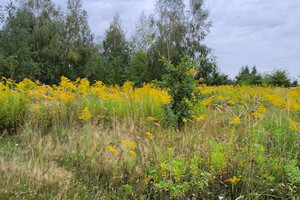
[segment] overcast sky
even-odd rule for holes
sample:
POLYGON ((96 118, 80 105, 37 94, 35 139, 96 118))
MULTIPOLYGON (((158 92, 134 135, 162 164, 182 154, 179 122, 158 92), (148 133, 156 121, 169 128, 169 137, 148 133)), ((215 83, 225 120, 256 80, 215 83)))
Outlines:
MULTIPOLYGON (((217 56, 217 61, 221 71, 233 78, 242 66, 247 65, 251 66, 256 65, 259 72, 269 72, 276 68, 287 69, 290 73, 291 77, 296 77, 300 82, 300 0, 215 0, 206 0, 206 6, 210 11, 210 17, 213 23, 210 33, 204 42, 209 46, 214 49, 214 55, 217 56)), ((83 0, 83 7, 88 13, 90 26, 95 36, 103 36, 105 30, 117 12, 120 16, 125 33, 130 36, 139 18, 140 14, 143 9, 147 15, 153 12, 155 0, 83 0)), ((61 0, 54 0, 54 2, 63 5, 61 0)), ((9 0, 0 0, 2 5, 9 0)))

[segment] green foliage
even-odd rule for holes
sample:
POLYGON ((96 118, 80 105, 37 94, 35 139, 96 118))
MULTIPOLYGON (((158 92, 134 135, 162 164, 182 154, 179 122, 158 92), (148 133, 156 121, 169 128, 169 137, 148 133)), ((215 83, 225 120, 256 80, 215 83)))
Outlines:
POLYGON ((33 80, 40 80, 41 82, 49 84, 58 83, 61 76, 66 76, 73 80, 79 77, 88 77, 92 75, 89 71, 93 71, 98 66, 92 65, 93 58, 97 53, 96 45, 93 42, 93 36, 90 31, 87 21, 87 13, 81 9, 81 0, 69 0, 66 12, 63 12, 50 1, 44 0, 39 1, 27 0, 15 5, 11 4, 6 10, 7 14, 2 30, 0 32, 0 75, 13 79, 19 82, 25 78, 29 78, 33 80))
POLYGON ((146 54, 142 51, 139 51, 132 55, 131 63, 130 61, 130 67, 127 73, 127 76, 129 80, 134 82, 136 86, 142 86, 142 84, 149 81, 148 79, 147 72, 148 59, 146 54))
POLYGON ((266 78, 266 83, 271 84, 269 85, 279 86, 288 87, 292 86, 292 84, 287 71, 285 70, 276 69, 270 74, 266 75, 265 80, 266 78))
POLYGON ((181 60, 181 63, 176 66, 169 61, 164 58, 162 60, 164 63, 165 68, 167 72, 162 78, 162 82, 161 82, 164 87, 169 88, 168 92, 172 98, 172 103, 171 101, 170 107, 173 113, 176 117, 176 123, 178 128, 181 128, 185 122, 183 121, 191 118, 190 111, 192 107, 192 103, 196 100, 196 96, 198 91, 196 87, 197 81, 193 78, 196 72, 196 68, 194 70, 195 62, 191 62, 189 58, 186 57, 181 60))
POLYGON ((263 77, 262 75, 258 73, 255 66, 253 66, 252 71, 251 73, 248 66, 244 66, 246 67, 242 67, 242 68, 237 76, 235 77, 236 81, 237 84, 246 85, 260 85, 264 82, 263 77))
POLYGON ((122 84, 126 79, 126 72, 128 69, 129 62, 130 58, 129 53, 129 48, 128 43, 126 40, 125 35, 122 29, 120 19, 118 15, 116 15, 110 25, 105 34, 105 38, 102 43, 103 47, 103 56, 107 64, 109 79, 108 77, 108 82, 112 84, 122 84))
POLYGON ((150 15, 147 19, 143 13, 142 15, 134 38, 137 45, 136 49, 145 51, 148 57, 148 62, 147 75, 149 80, 161 80, 162 76, 167 73, 162 63, 158 61, 162 56, 171 61, 174 65, 178 65, 183 57, 188 56, 193 60, 201 57, 205 58, 203 60, 210 60, 211 50, 205 46, 202 42, 207 34, 208 34, 211 23, 208 19, 209 13, 207 9, 205 9, 203 0, 194 0, 187 4, 182 0, 158 0, 155 5, 156 11, 154 15, 150 15))

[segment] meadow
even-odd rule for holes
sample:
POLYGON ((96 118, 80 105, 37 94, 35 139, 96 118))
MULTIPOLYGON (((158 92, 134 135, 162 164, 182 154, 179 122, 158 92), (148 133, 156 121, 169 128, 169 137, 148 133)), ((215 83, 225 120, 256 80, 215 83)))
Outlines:
POLYGON ((86 79, 78 79, 74 82, 62 76, 60 84, 51 86, 25 79, 20 84, 8 79, 2 78, 0 84, 0 199, 216 199, 300 199, 300 87, 288 88, 266 86, 207 86, 203 84, 197 84, 200 95, 190 112, 192 119, 183 119, 184 125, 180 130, 169 124, 164 108, 172 100, 167 91, 152 84, 145 84, 139 88, 135 88, 132 82, 127 82, 122 86, 107 86, 100 81, 92 84, 86 79))

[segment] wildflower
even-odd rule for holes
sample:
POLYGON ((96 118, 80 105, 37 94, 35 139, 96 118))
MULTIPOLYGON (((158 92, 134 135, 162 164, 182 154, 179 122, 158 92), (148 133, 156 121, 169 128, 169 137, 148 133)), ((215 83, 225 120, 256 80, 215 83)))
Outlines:
POLYGON ((150 116, 146 117, 151 121, 154 121, 156 119, 154 117, 150 116))
POLYGON ((185 118, 182 119, 183 123, 187 123, 187 119, 185 118))
POLYGON ((230 182, 230 183, 235 185, 241 180, 242 176, 238 176, 240 177, 238 178, 235 176, 233 176, 233 178, 228 179, 224 182, 230 182))
POLYGON ((104 117, 105 116, 98 115, 99 120, 100 119, 103 119, 104 117))
POLYGON ((112 152, 115 152, 116 150, 117 149, 109 145, 105 147, 112 152))
POLYGON ((149 140, 152 141, 154 139, 154 135, 149 132, 146 132, 146 134, 149 140))
POLYGON ((92 116, 88 108, 89 107, 85 107, 85 109, 83 110, 78 118, 79 119, 83 120, 81 121, 86 121, 90 119, 92 116))
POLYGON ((259 150, 262 152, 264 152, 264 148, 262 147, 261 146, 259 150))
POLYGON ((130 150, 129 152, 131 155, 135 155, 136 154, 134 150, 130 150))
POLYGON ((205 106, 211 105, 210 104, 213 99, 213 97, 208 97, 210 98, 204 99, 202 100, 202 104, 205 106))
POLYGON ((226 99, 224 96, 220 95, 216 97, 218 98, 217 99, 221 101, 227 100, 226 99))
POLYGON ((199 77, 199 82, 204 82, 205 79, 201 77, 200 79, 199 77))
POLYGON ((122 140, 122 144, 126 147, 136 147, 137 146, 136 142, 132 141, 128 142, 126 140, 122 140))
POLYGON ((291 130, 295 130, 295 131, 299 130, 297 122, 294 121, 290 118, 288 118, 289 124, 289 129, 291 130))
POLYGON ((167 164, 163 163, 161 163, 160 165, 159 163, 159 168, 163 170, 166 168, 167 168, 167 164))
POLYGON ((189 74, 193 76, 196 74, 196 70, 192 68, 192 69, 189 70, 189 74))
POLYGON ((228 100, 228 103, 232 105, 233 105, 237 104, 232 100, 228 100))
POLYGON ((230 123, 231 124, 240 124, 240 118, 239 117, 235 117, 230 123))
POLYGON ((205 114, 202 115, 198 117, 196 117, 196 120, 199 121, 204 120, 207 115, 205 114))
POLYGON ((237 150, 242 151, 246 150, 246 148, 242 147, 236 147, 237 150))

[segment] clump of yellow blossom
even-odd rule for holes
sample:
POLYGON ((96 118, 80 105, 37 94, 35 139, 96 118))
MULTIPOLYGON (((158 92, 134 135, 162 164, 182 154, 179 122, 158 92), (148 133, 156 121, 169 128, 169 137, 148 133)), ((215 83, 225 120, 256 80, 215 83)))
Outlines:
POLYGON ((267 110, 260 102, 259 107, 256 111, 251 113, 251 115, 252 115, 258 118, 263 118, 264 114, 264 112, 265 114, 267 110))
POLYGON ((213 99, 212 95, 211 97, 207 98, 208 99, 203 99, 202 102, 203 105, 206 106, 210 105, 210 104, 213 99))
POLYGON ((183 123, 187 123, 187 119, 185 118, 182 119, 183 123))
POLYGON ((260 147, 259 150, 262 152, 264 152, 264 147, 260 147))
POLYGON ((116 152, 116 148, 109 145, 105 147, 107 148, 107 149, 112 152, 116 152))
POLYGON ((234 185, 236 185, 239 181, 240 183, 240 181, 242 177, 243 176, 239 176, 239 178, 235 177, 237 176, 233 176, 233 178, 228 179, 224 182, 229 182, 234 185))
POLYGON ((133 148, 131 147, 136 147, 137 145, 137 143, 133 141, 131 141, 127 142, 126 140, 122 140, 122 144, 126 147, 133 148))
POLYGON ((196 70, 192 68, 192 69, 189 70, 189 74, 193 76, 196 74, 196 70))
POLYGON ((298 131, 299 130, 297 122, 294 121, 290 118, 288 118, 289 124, 289 129, 292 130, 298 131))
POLYGON ((241 147, 239 146, 235 148, 238 149, 236 150, 243 151, 247 149, 245 147, 241 147))
POLYGON ((204 82, 205 79, 202 77, 200 79, 199 77, 199 82, 204 82))
POLYGON ((207 115, 208 114, 204 114, 200 116, 195 118, 197 121, 201 121, 204 120, 207 115))
POLYGON ((92 116, 92 115, 89 110, 88 107, 85 107, 84 111, 83 109, 82 111, 78 118, 79 119, 83 120, 81 121, 86 121, 90 119, 92 116))
POLYGON ((146 132, 146 134, 149 140, 152 141, 154 139, 154 135, 149 132, 146 132))
POLYGON ((151 121, 155 121, 156 119, 154 117, 150 116, 146 117, 151 121))
POLYGON ((130 150, 129 152, 131 155, 135 155, 136 154, 134 150, 130 150))
POLYGON ((231 124, 240 124, 240 118, 239 117, 235 117, 230 123, 231 124))

